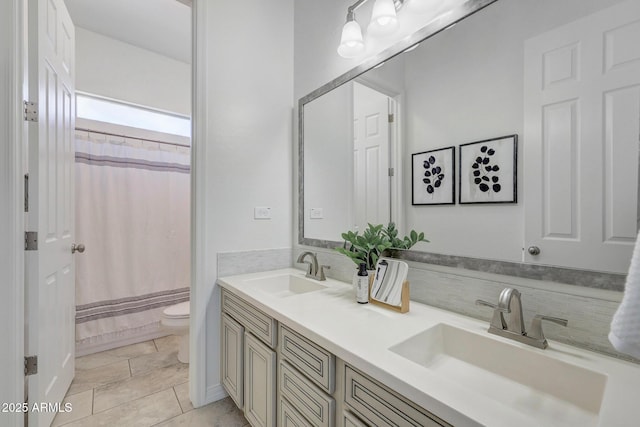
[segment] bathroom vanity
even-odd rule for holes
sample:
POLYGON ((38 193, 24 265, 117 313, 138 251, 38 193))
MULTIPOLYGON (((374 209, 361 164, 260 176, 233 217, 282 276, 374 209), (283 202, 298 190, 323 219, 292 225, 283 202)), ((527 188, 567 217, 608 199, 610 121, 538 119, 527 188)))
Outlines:
POLYGON ((636 365, 552 341, 547 349, 543 350, 487 333, 488 323, 413 302, 409 313, 401 314, 368 304, 364 306, 355 303, 352 285, 330 279, 321 282, 305 278, 304 273, 296 269, 285 269, 218 279, 222 292, 221 377, 226 389, 253 426, 477 426, 481 425, 502 426, 636 426, 640 411, 634 397, 640 384, 640 368, 636 365))

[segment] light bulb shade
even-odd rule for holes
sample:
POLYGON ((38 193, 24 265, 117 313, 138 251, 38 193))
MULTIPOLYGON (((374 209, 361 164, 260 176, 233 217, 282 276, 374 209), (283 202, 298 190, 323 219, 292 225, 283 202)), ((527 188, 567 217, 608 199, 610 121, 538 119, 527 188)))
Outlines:
POLYGON ((340 44, 338 50, 339 55, 345 58, 353 58, 358 56, 364 52, 364 44, 360 25, 354 20, 348 20, 344 26, 342 32, 340 44))
POLYGON ((393 0, 376 0, 374 4, 370 23, 368 27, 368 32, 377 36, 383 36, 391 34, 397 29, 398 23, 395 6, 393 0))

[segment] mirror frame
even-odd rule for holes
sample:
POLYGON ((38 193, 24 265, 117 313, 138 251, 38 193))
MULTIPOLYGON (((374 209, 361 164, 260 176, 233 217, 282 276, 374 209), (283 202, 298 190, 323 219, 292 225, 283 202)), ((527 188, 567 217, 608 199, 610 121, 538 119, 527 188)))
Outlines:
MULTIPOLYGON (((331 249, 342 246, 341 242, 304 237, 304 105, 356 78, 380 64, 402 53, 409 48, 430 38, 499 0, 467 0, 443 19, 427 25, 408 37, 398 42, 298 100, 298 108, 298 241, 300 245, 331 249)), ((404 260, 506 275, 538 280, 543 280, 600 289, 623 291, 626 278, 625 274, 598 272, 551 266, 448 255, 411 250, 391 250, 386 256, 404 260)))

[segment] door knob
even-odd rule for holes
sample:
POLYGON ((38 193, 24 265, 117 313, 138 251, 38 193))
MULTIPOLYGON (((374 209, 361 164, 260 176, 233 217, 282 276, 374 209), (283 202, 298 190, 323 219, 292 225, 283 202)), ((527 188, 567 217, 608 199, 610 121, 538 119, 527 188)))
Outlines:
POLYGON ((77 244, 73 243, 71 249, 72 254, 76 252, 83 253, 85 250, 85 245, 83 244, 77 244))
POLYGON ((534 255, 539 255, 541 251, 539 247, 535 246, 532 246, 528 247, 528 253, 531 255, 536 256, 534 255))

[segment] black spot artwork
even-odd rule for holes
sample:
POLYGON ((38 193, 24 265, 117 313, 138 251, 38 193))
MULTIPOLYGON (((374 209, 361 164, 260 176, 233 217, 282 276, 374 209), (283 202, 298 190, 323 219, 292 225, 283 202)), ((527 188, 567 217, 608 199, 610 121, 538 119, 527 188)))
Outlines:
POLYGON ((424 160, 423 165, 424 169, 425 169, 423 181, 426 185, 426 189, 427 193, 431 194, 435 193, 436 189, 440 188, 445 177, 443 172, 442 167, 436 164, 436 159, 434 156, 430 156, 427 160, 424 160))
POLYGON ((484 144, 480 149, 480 155, 477 156, 472 166, 473 181, 483 193, 491 190, 499 194, 502 188, 499 182, 499 177, 497 173, 500 169, 497 164, 492 164, 493 157, 496 153, 495 149, 489 148, 484 144))

